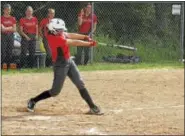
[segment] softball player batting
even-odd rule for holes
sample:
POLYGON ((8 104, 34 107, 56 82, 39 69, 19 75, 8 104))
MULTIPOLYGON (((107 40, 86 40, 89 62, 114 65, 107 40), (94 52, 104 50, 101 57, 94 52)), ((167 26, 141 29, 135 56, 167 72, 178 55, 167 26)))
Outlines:
POLYGON ((51 48, 53 65, 54 69, 54 78, 52 88, 43 92, 37 96, 33 98, 31 98, 28 102, 27 108, 29 112, 34 112, 34 108, 37 102, 44 99, 56 96, 60 93, 61 90, 66 77, 67 75, 71 80, 74 84, 75 84, 79 91, 81 96, 86 102, 90 108, 89 114, 92 114, 99 115, 103 114, 98 106, 95 105, 89 94, 81 77, 78 69, 76 65, 72 59, 70 57, 69 45, 76 46, 96 46, 96 42, 90 39, 88 36, 79 34, 64 32, 67 30, 65 26, 65 22, 61 19, 53 18, 47 26, 48 30, 47 38, 50 48, 51 48), (83 40, 87 40, 88 41, 83 41, 83 40))

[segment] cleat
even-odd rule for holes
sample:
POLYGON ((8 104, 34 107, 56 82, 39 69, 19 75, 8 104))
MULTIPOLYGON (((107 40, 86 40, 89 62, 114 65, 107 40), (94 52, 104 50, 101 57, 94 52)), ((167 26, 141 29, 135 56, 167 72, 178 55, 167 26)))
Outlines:
POLYGON ((29 112, 34 112, 34 108, 36 103, 32 100, 34 99, 30 99, 28 102, 27 109, 29 112))
POLYGON ((91 107, 88 113, 87 111, 87 114, 94 115, 103 115, 104 114, 100 109, 99 107, 95 106, 92 108, 91 107))

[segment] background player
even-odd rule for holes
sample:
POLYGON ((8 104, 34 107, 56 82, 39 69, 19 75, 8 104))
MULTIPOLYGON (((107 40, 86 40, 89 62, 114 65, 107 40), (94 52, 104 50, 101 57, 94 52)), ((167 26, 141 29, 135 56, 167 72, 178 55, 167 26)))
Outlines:
POLYGON ((29 58, 28 63, 30 68, 32 68, 34 67, 35 59, 36 42, 36 41, 38 38, 38 22, 37 18, 33 16, 33 8, 30 6, 29 5, 26 9, 26 13, 25 11, 26 16, 20 19, 20 32, 22 36, 21 47, 21 57, 20 55, 21 68, 25 66, 26 62, 26 58, 27 50, 29 51, 29 58))
MULTIPOLYGON (((81 34, 93 36, 91 35, 95 32, 97 23, 97 17, 93 12, 93 16, 92 13, 92 8, 91 4, 87 4, 87 6, 81 10, 80 14, 78 14, 78 19, 79 33, 81 34), (92 21, 93 23, 93 29, 92 26, 92 21)), ((88 47, 78 46, 77 49, 77 56, 76 61, 77 65, 81 65, 82 64, 87 65, 89 60, 89 56, 90 48, 88 47), (82 62, 82 55, 84 51, 84 59, 83 61, 85 62, 82 62)))
POLYGON ((44 46, 45 49, 47 54, 46 59, 46 66, 51 66, 52 64, 51 53, 50 48, 48 44, 46 36, 47 34, 47 25, 50 21, 50 20, 54 18, 55 14, 55 9, 49 8, 48 11, 47 17, 43 19, 42 20, 40 23, 39 31, 40 35, 42 38, 42 39, 44 46))
POLYGON ((8 69, 10 66, 10 64, 12 60, 12 52, 14 44, 14 32, 16 32, 16 21, 15 17, 14 17, 10 15, 11 11, 11 5, 9 4, 5 4, 3 7, 3 15, 1 17, 1 66, 3 66, 3 64, 7 66, 8 69))
POLYGON ((61 90, 66 77, 67 76, 68 76, 78 89, 82 97, 86 102, 90 108, 89 114, 98 114, 98 115, 102 114, 99 107, 95 105, 89 94, 81 77, 78 69, 76 65, 72 59, 70 57, 69 45, 76 46, 96 46, 96 42, 91 40, 88 36, 79 34, 69 33, 63 32, 67 30, 66 29, 64 21, 60 19, 52 19, 50 23, 48 25, 48 30, 47 38, 52 54, 52 59, 54 66, 54 78, 52 88, 43 92, 37 96, 33 98, 32 98, 28 101, 27 110, 33 112, 34 110, 35 105, 38 101, 55 96, 59 94, 61 90), (88 40, 87 42, 81 40, 88 40))

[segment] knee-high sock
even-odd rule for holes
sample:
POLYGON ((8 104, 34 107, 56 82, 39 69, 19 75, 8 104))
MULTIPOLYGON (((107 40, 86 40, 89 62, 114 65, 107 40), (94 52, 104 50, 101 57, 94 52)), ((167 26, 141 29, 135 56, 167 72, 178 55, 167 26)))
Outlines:
POLYGON ((86 101, 90 108, 93 108, 95 105, 92 100, 86 88, 82 89, 79 90, 79 91, 81 95, 82 98, 86 101))
POLYGON ((43 92, 34 98, 33 99, 33 100, 35 103, 41 100, 46 99, 51 97, 50 93, 48 92, 50 91, 45 91, 43 92))

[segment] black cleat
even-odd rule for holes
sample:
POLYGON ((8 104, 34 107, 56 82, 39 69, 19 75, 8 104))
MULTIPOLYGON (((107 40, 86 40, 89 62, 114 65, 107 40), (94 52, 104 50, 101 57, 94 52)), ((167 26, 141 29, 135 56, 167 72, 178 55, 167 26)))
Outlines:
POLYGON ((29 112, 34 112, 34 108, 36 103, 32 100, 34 99, 30 99, 28 102, 27 109, 29 112))
POLYGON ((99 107, 95 106, 92 108, 91 107, 88 113, 87 111, 87 114, 94 115, 103 115, 104 114, 99 107))

